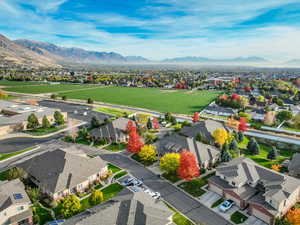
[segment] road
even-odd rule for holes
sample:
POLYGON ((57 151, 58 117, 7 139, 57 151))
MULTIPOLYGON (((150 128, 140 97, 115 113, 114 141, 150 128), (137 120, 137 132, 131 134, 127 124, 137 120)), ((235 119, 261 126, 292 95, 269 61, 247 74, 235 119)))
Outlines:
POLYGON ((160 192, 164 200, 193 221, 198 224, 213 225, 232 225, 232 224, 219 215, 214 212, 190 196, 168 182, 159 178, 158 176, 143 166, 136 162, 128 158, 125 153, 119 154, 115 154, 107 153, 105 154, 100 154, 101 158, 118 166, 125 169, 129 172, 134 176, 138 178, 143 178, 143 183, 147 186, 152 190, 160 192))

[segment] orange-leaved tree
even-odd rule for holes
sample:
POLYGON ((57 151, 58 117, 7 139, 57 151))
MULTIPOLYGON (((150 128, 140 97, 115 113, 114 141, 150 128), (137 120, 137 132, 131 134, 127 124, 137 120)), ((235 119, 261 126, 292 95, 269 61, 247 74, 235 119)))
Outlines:
POLYGON ((138 153, 140 151, 144 144, 141 139, 141 138, 138 134, 135 126, 129 129, 131 129, 131 130, 129 134, 129 138, 127 148, 128 151, 134 153, 138 153))
POLYGON ((293 225, 300 225, 300 208, 293 208, 291 209, 290 209, 286 215, 286 217, 289 223, 291 223, 293 225))
POLYGON ((200 170, 195 154, 185 149, 181 151, 180 158, 178 173, 179 177, 182 179, 189 181, 196 177, 197 177, 200 175, 199 168, 200 170))

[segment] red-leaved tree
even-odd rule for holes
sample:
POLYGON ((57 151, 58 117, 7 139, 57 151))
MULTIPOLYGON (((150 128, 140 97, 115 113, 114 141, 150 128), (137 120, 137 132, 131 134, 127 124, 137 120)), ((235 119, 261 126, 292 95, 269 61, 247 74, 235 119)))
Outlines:
POLYGON ((248 131, 247 130, 248 128, 246 118, 242 117, 241 116, 239 123, 238 130, 242 132, 248 131))
POLYGON ((159 123, 157 118, 155 117, 154 116, 152 121, 153 123, 153 128, 157 130, 158 128, 159 130, 159 123))
POLYGON ((198 177, 200 174, 199 167, 195 154, 189 151, 184 149, 181 153, 180 156, 180 160, 178 172, 179 177, 182 179, 189 181, 196 177, 198 177))
POLYGON ((131 129, 131 130, 129 134, 129 138, 127 147, 127 151, 129 152, 136 153, 140 151, 144 144, 141 139, 141 138, 138 134, 135 126, 134 125, 131 129))
POLYGON ((231 98, 233 101, 237 101, 241 98, 240 97, 238 94, 234 93, 235 94, 232 94, 231 98))
POLYGON ((195 112, 193 118, 193 123, 195 123, 199 121, 199 112, 195 112))
POLYGON ((127 124, 126 130, 128 135, 129 134, 130 134, 135 127, 136 130, 136 127, 134 123, 132 122, 134 121, 129 120, 127 124))

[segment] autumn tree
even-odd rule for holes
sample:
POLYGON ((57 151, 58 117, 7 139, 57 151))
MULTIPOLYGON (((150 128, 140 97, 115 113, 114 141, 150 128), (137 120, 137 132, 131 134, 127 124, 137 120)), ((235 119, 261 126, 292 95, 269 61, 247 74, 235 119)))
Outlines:
POLYGON ((287 212, 286 217, 289 223, 291 223, 293 225, 299 225, 300 223, 300 208, 293 208, 291 209, 287 212))
POLYGON ((227 140, 229 137, 229 136, 228 132, 224 129, 217 129, 214 131, 212 136, 213 136, 215 141, 218 145, 223 146, 223 145, 227 140))
POLYGON ((232 117, 231 117, 227 120, 226 124, 227 126, 234 129, 234 130, 238 130, 239 123, 240 122, 236 120, 232 117))
POLYGON ((91 205, 95 205, 99 204, 104 200, 104 196, 102 191, 93 189, 89 198, 89 201, 91 205))
POLYGON ((247 125, 246 118, 245 117, 241 117, 239 123, 239 125, 238 130, 242 132, 243 132, 247 131, 248 127, 247 125))
POLYGON ((136 127, 133 121, 129 120, 127 124, 126 129, 127 134, 130 134, 134 128, 135 127, 136 129, 136 127))
POLYGON ((155 117, 153 117, 153 128, 157 130, 158 128, 159 130, 159 123, 157 118, 155 117))
POLYGON ((27 121, 27 129, 31 129, 34 130, 38 128, 40 124, 39 123, 38 119, 35 114, 34 115, 33 113, 29 115, 27 121))
POLYGON ((8 96, 6 92, 2 90, 0 90, 0 99, 6 99, 8 96))
POLYGON ((276 147, 274 145, 271 150, 268 152, 267 159, 271 160, 275 160, 278 156, 278 151, 276 147))
POLYGON ((271 169, 277 172, 280 172, 281 168, 282 168, 282 166, 278 164, 273 164, 271 167, 271 169))
POLYGON ((136 127, 132 127, 130 132, 129 134, 129 138, 128 142, 127 149, 129 152, 136 153, 140 151, 144 144, 143 143, 140 137, 137 132, 136 127))
POLYGON ((190 181, 194 178, 199 176, 200 174, 199 170, 200 170, 195 154, 187 150, 183 150, 180 155, 180 160, 179 165, 178 174, 180 178, 185 180, 190 181))
POLYGON ((66 218, 68 218, 79 212, 81 208, 81 204, 78 198, 74 195, 70 195, 64 199, 62 203, 62 206, 61 211, 62 215, 66 218))
POLYGON ((155 147, 156 146, 150 145, 144 145, 138 153, 139 158, 144 161, 148 161, 153 162, 157 160, 157 151, 155 147))
POLYGON ((42 127, 46 129, 50 128, 51 126, 51 125, 47 117, 45 115, 42 120, 42 127))
POLYGON ((177 171, 179 167, 180 158, 180 154, 176 153, 166 153, 162 158, 161 156, 160 163, 160 170, 168 174, 175 174, 177 171))
POLYGON ((199 112, 195 112, 193 118, 193 123, 195 123, 199 121, 199 112))

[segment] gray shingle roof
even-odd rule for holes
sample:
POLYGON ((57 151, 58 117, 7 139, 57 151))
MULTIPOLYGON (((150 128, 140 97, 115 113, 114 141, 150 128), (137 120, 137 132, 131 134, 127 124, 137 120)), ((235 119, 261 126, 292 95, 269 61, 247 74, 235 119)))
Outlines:
POLYGON ((87 180, 89 176, 93 175, 100 172, 106 165, 106 162, 101 159, 100 157, 90 158, 86 156, 75 154, 69 153, 72 151, 65 151, 61 149, 56 150, 47 152, 30 159, 19 165, 22 168, 29 174, 34 177, 40 181, 41 186, 52 193, 54 193, 68 189, 73 188, 77 185, 87 180))
POLYGON ((292 160, 290 161, 288 169, 290 170, 288 171, 293 171, 295 173, 300 174, 300 153, 295 153, 293 156, 292 160))
POLYGON ((219 157, 220 153, 220 152, 216 147, 202 143, 197 141, 193 138, 186 137, 176 134, 173 135, 164 137, 163 139, 159 140, 156 144, 157 149, 160 155, 171 152, 179 152, 183 149, 187 149, 195 154, 199 163, 202 163, 206 161, 211 161, 211 160, 219 157))

